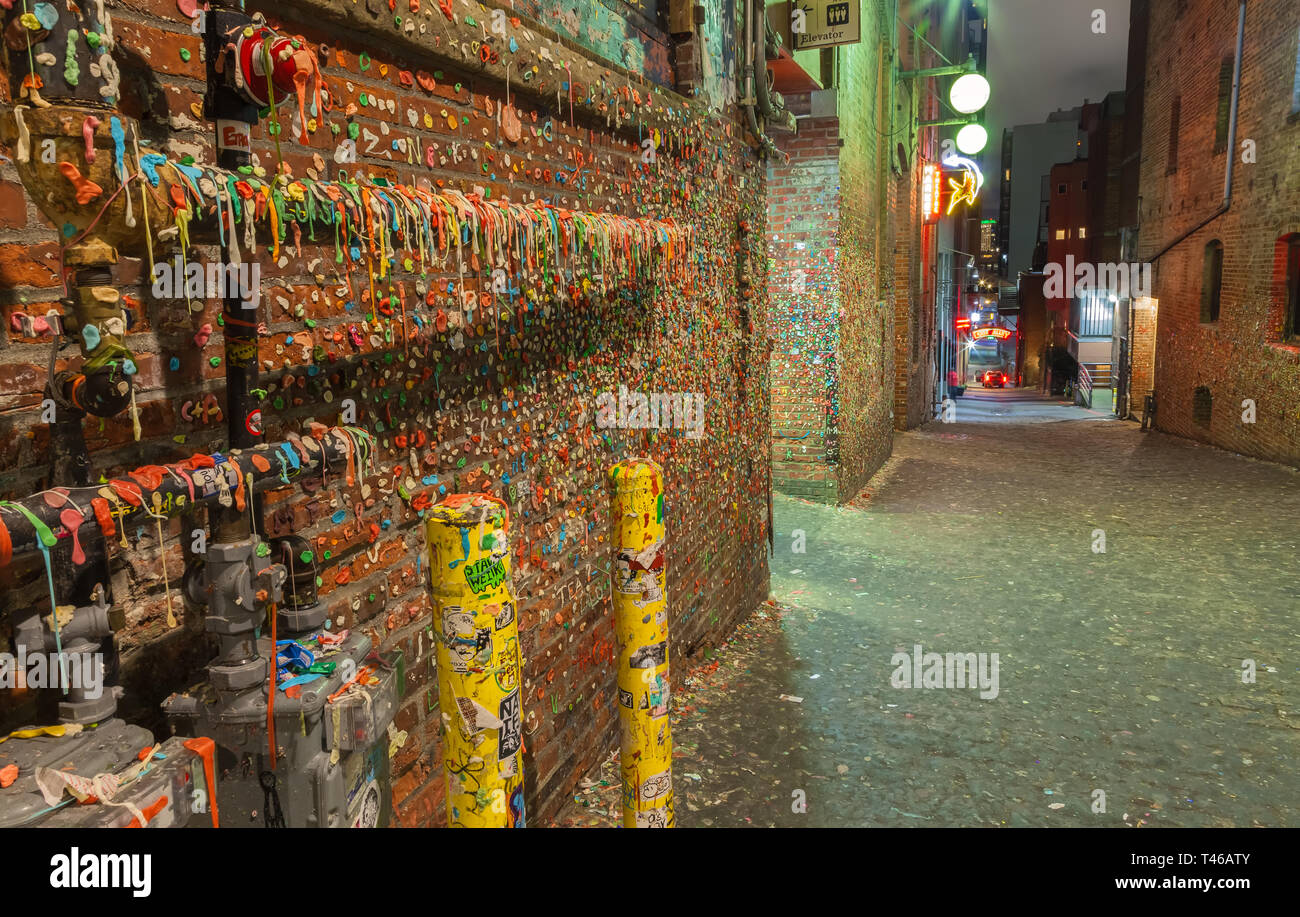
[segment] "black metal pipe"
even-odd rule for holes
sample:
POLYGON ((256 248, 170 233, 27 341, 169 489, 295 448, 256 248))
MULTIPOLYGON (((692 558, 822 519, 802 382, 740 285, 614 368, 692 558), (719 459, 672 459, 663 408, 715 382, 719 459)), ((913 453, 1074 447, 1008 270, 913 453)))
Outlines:
POLYGON ((187 461, 161 466, 147 465, 103 485, 66 489, 69 501, 52 507, 42 494, 0 504, 0 567, 6 559, 6 541, 13 555, 37 550, 39 533, 27 514, 37 519, 59 541, 72 536, 60 520, 60 514, 76 502, 88 526, 81 537, 86 538, 92 529, 97 530, 96 500, 101 511, 110 505, 100 493, 106 488, 131 497, 114 509, 114 525, 133 524, 150 517, 142 511, 142 506, 152 507, 157 496, 160 514, 173 517, 188 511, 197 503, 210 504, 218 500, 225 488, 232 494, 250 475, 254 489, 288 483, 332 469, 342 475, 349 466, 361 475, 362 453, 369 455, 370 433, 356 428, 333 428, 318 437, 293 437, 279 444, 263 444, 251 449, 202 457, 202 462, 187 461), (213 467, 200 467, 210 460, 213 467))
MULTIPOLYGON (((258 121, 258 109, 235 87, 236 62, 227 55, 227 45, 238 32, 252 24, 251 17, 225 0, 213 0, 206 14, 204 37, 207 85, 204 101, 205 116, 214 122, 217 166, 234 172, 251 164, 251 125, 258 121)), ((226 283, 223 300, 223 331, 225 340, 226 414, 230 449, 253 448, 264 441, 261 408, 251 392, 258 387, 257 311, 245 309, 236 284, 226 283)), ((213 517, 213 538, 220 543, 238 543, 252 535, 251 516, 232 507, 220 507, 213 517)), ((231 245, 222 232, 221 261, 231 263, 231 245)), ((253 515, 261 519, 260 505, 253 506, 253 515)))
MULTIPOLYGON (((207 91, 204 102, 205 114, 216 126, 217 166, 232 171, 251 165, 250 129, 258 119, 258 110, 234 85, 234 72, 238 65, 225 54, 230 37, 253 23, 249 15, 221 0, 215 0, 206 13, 205 45, 207 68, 207 91), (220 73, 216 67, 225 60, 220 73)), ((251 394, 258 386, 257 310, 245 308, 240 294, 227 283, 223 304, 228 431, 230 448, 251 448, 264 440, 260 402, 251 394)), ((221 253, 223 263, 230 263, 230 246, 223 243, 221 253)))
POLYGON ((45 398, 54 402, 54 419, 50 425, 48 486, 63 486, 84 487, 90 484, 90 463, 83 425, 86 412, 66 404, 60 404, 57 398, 55 380, 51 379, 45 390, 45 398))

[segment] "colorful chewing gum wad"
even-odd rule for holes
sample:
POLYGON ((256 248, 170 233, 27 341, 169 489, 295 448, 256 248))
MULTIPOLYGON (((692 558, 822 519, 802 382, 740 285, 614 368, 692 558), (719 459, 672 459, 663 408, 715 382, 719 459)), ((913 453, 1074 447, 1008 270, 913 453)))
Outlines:
POLYGON ((509 520, 507 504, 487 494, 457 494, 431 507, 426 525, 434 607, 448 824, 466 827, 523 827, 525 822, 522 754, 521 664, 516 607, 512 586, 507 535, 509 520))
POLYGON ((654 461, 631 458, 610 468, 616 560, 612 583, 616 633, 618 644, 618 699, 621 730, 621 761, 624 827, 674 827, 671 769, 672 747, 669 713, 669 681, 663 471, 654 461))

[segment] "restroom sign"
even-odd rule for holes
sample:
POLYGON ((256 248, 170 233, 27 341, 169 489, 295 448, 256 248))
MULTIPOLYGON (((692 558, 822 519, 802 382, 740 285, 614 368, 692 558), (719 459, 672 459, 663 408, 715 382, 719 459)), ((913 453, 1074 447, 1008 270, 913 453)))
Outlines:
POLYGON ((793 31, 791 36, 793 49, 797 51, 857 43, 861 41, 860 8, 859 0, 793 0, 792 9, 802 13, 803 31, 793 31))

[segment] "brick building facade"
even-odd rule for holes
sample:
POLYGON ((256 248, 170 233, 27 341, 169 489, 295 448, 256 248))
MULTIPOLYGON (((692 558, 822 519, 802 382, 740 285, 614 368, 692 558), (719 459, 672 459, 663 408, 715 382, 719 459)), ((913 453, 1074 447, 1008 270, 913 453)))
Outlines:
POLYGON ((1259 458, 1300 465, 1300 338, 1287 313, 1296 308, 1296 268, 1287 266, 1300 252, 1300 74, 1300 14, 1294 4, 1276 0, 1243 4, 1226 0, 1181 0, 1165 3, 1134 3, 1134 26, 1145 25, 1145 96, 1141 152, 1139 260, 1154 262, 1154 296, 1135 304, 1133 395, 1137 397, 1153 377, 1160 429, 1259 458), (1230 143, 1239 10, 1246 9, 1234 143, 1230 143), (1155 348, 1145 362, 1137 338, 1153 334, 1155 348), (1230 198, 1225 209, 1224 193, 1229 157, 1235 157, 1230 198))
MULTIPOLYGON (((919 122, 939 117, 937 79, 892 80, 891 66, 903 71, 942 64, 932 51, 914 42, 908 23, 898 22, 898 35, 889 36, 890 13, 880 1, 862 6, 862 42, 836 47, 835 87, 810 91, 786 91, 791 110, 800 115, 797 134, 777 137, 782 158, 769 167, 769 291, 773 312, 773 482, 780 491, 829 502, 850 500, 890 454, 893 431, 913 428, 933 418, 939 362, 936 299, 939 281, 937 227, 921 219, 921 177, 924 163, 940 160, 937 131, 918 127, 919 122), (879 125, 888 122, 891 109, 899 120, 894 138, 882 137, 879 125)), ((957 17, 945 19, 938 9, 909 6, 905 12, 911 26, 947 36, 949 50, 961 46, 964 25, 957 17)))
MULTIPOLYGON (((588 33, 558 3, 529 2, 529 14, 498 2, 350 3, 293 0, 248 6, 315 51, 332 94, 332 110, 314 112, 307 142, 299 142, 293 102, 282 105, 280 136, 253 127, 257 176, 274 178, 280 157, 295 177, 351 174, 522 203, 544 199, 563 209, 672 220, 695 231, 689 272, 604 296, 584 282, 541 283, 537 275, 507 277, 508 292, 494 300, 490 273, 454 266, 423 274, 400 256, 369 292, 364 271, 346 277, 339 243, 318 224, 285 226, 276 260, 262 238, 252 253, 264 269, 258 347, 266 439, 337 423, 347 398, 374 442, 374 470, 355 484, 274 488, 266 496, 265 535, 296 533, 310 538, 333 625, 364 631, 380 648, 404 650, 407 682, 395 725, 409 736, 392 761, 396 821, 409 827, 444 823, 434 632, 418 497, 488 491, 509 503, 523 665, 524 762, 530 823, 546 823, 586 769, 617 743, 606 469, 627 455, 647 455, 665 466, 671 655, 674 665, 720 639, 767 595, 769 400, 764 233, 764 170, 719 74, 731 72, 738 4, 725 2, 709 14, 708 79, 689 100, 663 85, 675 55, 697 67, 700 39, 677 46, 640 2, 605 4, 624 33, 603 43, 571 40, 588 33), (708 405, 702 438, 677 430, 599 429, 593 421, 595 398, 622 385, 633 391, 700 393, 708 405), (348 137, 356 139, 356 164, 337 151, 348 137), (458 285, 481 294, 469 311, 458 285)), ((144 252, 130 252, 114 273, 135 321, 125 338, 136 358, 139 437, 128 412, 83 424, 95 478, 227 448, 221 302, 154 298, 144 252)), ((0 167, 0 295, 6 327, 0 349, 0 494, 10 500, 48 487, 49 429, 39 414, 53 339, 22 320, 61 310, 60 228, 44 218, 15 171, 16 142, 10 132, 0 167)), ((172 0, 112 6, 124 115, 137 120, 145 150, 212 164, 214 126, 202 116, 205 70, 201 38, 172 0)), ((152 524, 121 533, 127 547, 110 547, 113 602, 126 610, 126 628, 118 633, 127 718, 162 730, 158 704, 213 656, 199 608, 190 608, 169 625, 158 532, 152 524)), ((39 554, 28 552, 0 572, 0 643, 8 640, 16 611, 49 603, 39 554)), ((201 510, 161 529, 172 594, 189 557, 188 531, 207 522, 201 510)), ((0 697, 0 734, 31 719, 32 691, 0 697)), ((216 258, 215 240, 199 239, 187 253, 191 261, 216 258)))

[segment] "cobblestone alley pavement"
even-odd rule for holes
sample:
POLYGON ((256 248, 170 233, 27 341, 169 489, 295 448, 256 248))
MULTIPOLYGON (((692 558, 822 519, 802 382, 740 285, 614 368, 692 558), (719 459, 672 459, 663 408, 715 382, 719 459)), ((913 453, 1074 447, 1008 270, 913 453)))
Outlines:
POLYGON ((677 819, 681 826, 1236 826, 1300 824, 1300 613, 1300 581, 1293 575, 1300 546, 1300 474, 1118 422, 1064 421, 1019 424, 984 422, 939 424, 896 436, 894 456, 851 505, 837 508, 777 496, 773 592, 779 606, 764 607, 706 666, 689 677, 675 716, 677 819), (897 688, 895 653, 915 654, 921 652, 999 654, 996 698, 982 699, 979 688, 897 688), (1243 683, 1243 660, 1254 660, 1257 682, 1243 683))

